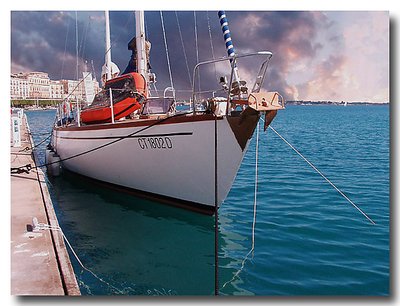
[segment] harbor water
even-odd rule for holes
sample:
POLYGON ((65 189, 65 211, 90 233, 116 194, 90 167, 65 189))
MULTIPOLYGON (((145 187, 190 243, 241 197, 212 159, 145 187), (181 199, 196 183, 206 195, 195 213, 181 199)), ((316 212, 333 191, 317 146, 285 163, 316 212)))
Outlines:
MULTIPOLYGON (((265 133, 260 129, 258 168, 257 214, 255 232, 255 248, 238 275, 243 259, 251 248, 255 175, 255 136, 253 138, 231 190, 219 212, 219 278, 221 295, 260 295, 264 296, 337 295, 385 296, 390 294, 390 268, 389 235, 390 203, 389 199, 390 165, 389 105, 352 105, 346 107, 326 105, 310 106, 289 106, 279 113, 271 125, 282 135, 354 202, 375 221, 375 226, 367 220, 270 129, 265 133)), ((83 295, 213 295, 214 289, 214 218, 156 203, 112 190, 66 171, 60 177, 49 177, 48 183, 60 225, 82 263, 93 273, 84 270, 70 252, 71 260, 83 295)), ((51 131, 56 112, 50 110, 26 112, 35 143, 43 141, 51 131)), ((38 149, 40 161, 44 164, 46 140, 38 149)))

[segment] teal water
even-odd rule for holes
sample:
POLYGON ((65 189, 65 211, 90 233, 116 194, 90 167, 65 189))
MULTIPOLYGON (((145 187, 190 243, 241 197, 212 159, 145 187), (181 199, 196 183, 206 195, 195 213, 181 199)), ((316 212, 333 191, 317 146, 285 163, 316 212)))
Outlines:
MULTIPOLYGON (((231 190, 220 210, 219 272, 220 286, 228 282, 220 291, 224 295, 265 295, 272 296, 317 295, 389 295, 390 268, 389 263, 389 166, 390 141, 389 132, 389 106, 289 106, 278 114, 272 125, 277 130, 376 222, 375 226, 370 223, 270 130, 260 133, 259 158, 259 175, 255 251, 236 278, 232 278, 242 265, 242 260, 251 248, 251 232, 253 216, 255 149, 254 137, 231 190)), ((87 295, 212 295, 214 288, 214 218, 166 206, 109 190, 67 172, 62 177, 50 178, 50 189, 61 226, 84 265, 101 278, 103 282, 81 268, 70 254, 82 294, 87 295)), ((52 111, 26 112, 36 144, 46 136, 40 134, 50 131, 54 116, 52 111)), ((44 146, 40 146, 40 159, 44 162, 44 146)))

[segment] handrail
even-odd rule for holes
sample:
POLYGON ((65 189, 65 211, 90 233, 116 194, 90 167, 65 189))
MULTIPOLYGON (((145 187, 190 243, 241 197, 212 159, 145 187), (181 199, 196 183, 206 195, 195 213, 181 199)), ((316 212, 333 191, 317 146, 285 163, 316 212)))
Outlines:
POLYGON ((166 93, 170 91, 171 93, 172 91, 172 98, 176 99, 175 98, 175 88, 173 87, 168 87, 164 89, 163 96, 165 98, 170 98, 168 97, 167 97, 166 93))
MULTIPOLYGON (((239 55, 235 55, 230 57, 224 57, 217 59, 204 61, 196 64, 193 71, 192 94, 193 113, 195 113, 195 102, 196 90, 195 92, 196 84, 196 72, 200 66, 220 62, 227 61, 231 61, 231 71, 229 83, 228 94, 227 100, 229 105, 230 97, 230 93, 232 85, 234 69, 235 65, 237 59, 252 56, 268 56, 267 60, 263 62, 259 74, 257 78, 259 77, 260 73, 263 73, 262 80, 261 84, 262 84, 266 70, 266 66, 264 70, 263 68, 265 65, 273 55, 271 51, 260 51, 256 52, 239 55)), ((257 79, 256 82, 257 84, 257 79)))

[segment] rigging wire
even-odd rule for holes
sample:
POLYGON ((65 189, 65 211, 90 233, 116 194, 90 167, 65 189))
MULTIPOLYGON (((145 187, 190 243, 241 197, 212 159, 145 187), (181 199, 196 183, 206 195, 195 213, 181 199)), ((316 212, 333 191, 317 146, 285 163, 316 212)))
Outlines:
MULTIPOLYGON (((326 181, 344 198, 355 208, 372 224, 375 225, 377 224, 350 199, 335 185, 319 170, 305 157, 292 145, 281 135, 270 125, 269 124, 269 128, 280 138, 294 151, 309 165, 326 181)), ((262 118, 261 119, 264 121, 262 118)))
POLYGON ((188 76, 189 81, 192 88, 192 79, 188 62, 187 54, 186 51, 183 38, 181 29, 178 16, 177 11, 175 11, 176 18, 179 32, 180 37, 185 60, 188 76))
MULTIPOLYGON (((194 17, 194 26, 195 40, 196 58, 196 64, 200 63, 199 62, 199 56, 198 39, 197 26, 196 11, 193 11, 194 17)), ((197 73, 199 88, 198 86, 200 92, 201 91, 200 74, 199 69, 197 69, 197 73)))
MULTIPOLYGON (((168 50, 167 40, 166 35, 164 24, 163 16, 162 11, 160 11, 160 15, 162 28, 164 41, 165 48, 167 61, 168 68, 170 80, 170 84, 172 88, 174 88, 172 74, 170 62, 168 50)), ((173 90, 174 94, 174 98, 175 97, 175 93, 173 90)))
MULTIPOLYGON (((145 25, 145 36, 148 41, 150 41, 149 36, 149 32, 148 27, 147 20, 146 18, 144 19, 145 25)), ((159 95, 158 90, 156 85, 156 81, 155 80, 152 82, 150 82, 149 91, 151 97, 151 90, 150 86, 153 85, 156 95, 157 96, 159 95)))
MULTIPOLYGON (((79 82, 79 60, 78 45, 79 41, 78 34, 78 15, 76 10, 75 13, 75 17, 76 35, 76 81, 79 82)), ((78 121, 78 126, 80 126, 80 116, 81 108, 78 96, 76 96, 77 117, 78 121)))
MULTIPOLYGON (((212 59, 215 60, 215 56, 213 43, 212 34, 211 28, 209 15, 208 11, 206 11, 208 27, 208 30, 210 42, 211 51, 212 55, 212 59)), ((214 68, 215 75, 217 82, 218 80, 218 79, 216 67, 216 63, 213 64, 214 68)))
POLYGON ((84 31, 84 35, 82 36, 81 43, 79 50, 79 53, 83 59, 86 47, 87 36, 90 28, 91 22, 91 16, 89 16, 88 21, 86 24, 84 31))
POLYGON ((146 19, 144 19, 145 27, 145 37, 147 38, 149 35, 148 27, 146 19))
POLYGON ((64 69, 66 53, 68 37, 69 33, 70 21, 68 18, 67 28, 66 39, 65 38, 64 53, 62 63, 60 79, 62 80, 63 78, 64 69))
POLYGON ((83 27, 83 32, 82 30, 83 35, 81 35, 79 45, 79 52, 78 52, 82 57, 82 49, 85 38, 85 33, 87 29, 88 24, 86 22, 83 27))
POLYGON ((78 39, 79 41, 78 34, 78 20, 77 11, 75 11, 75 27, 76 33, 75 31, 76 39, 75 49, 76 51, 76 79, 78 82, 79 78, 79 58, 78 54, 79 50, 79 44, 78 39))

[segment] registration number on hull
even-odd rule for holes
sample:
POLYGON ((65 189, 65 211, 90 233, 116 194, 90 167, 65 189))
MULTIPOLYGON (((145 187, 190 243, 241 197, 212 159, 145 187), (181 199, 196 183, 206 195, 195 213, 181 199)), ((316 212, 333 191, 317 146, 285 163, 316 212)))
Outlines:
POLYGON ((139 147, 143 150, 150 149, 172 149, 173 145, 172 140, 168 137, 143 137, 137 139, 139 147))

